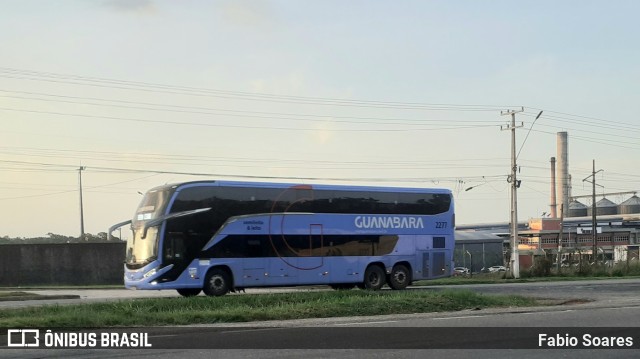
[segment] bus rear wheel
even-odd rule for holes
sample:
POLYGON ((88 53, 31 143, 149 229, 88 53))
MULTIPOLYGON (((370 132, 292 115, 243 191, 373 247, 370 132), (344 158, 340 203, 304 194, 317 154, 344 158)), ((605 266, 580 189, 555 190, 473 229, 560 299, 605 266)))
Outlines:
POLYGON ((219 268, 210 270, 205 278, 204 286, 203 290, 206 295, 211 296, 220 296, 224 295, 229 292, 230 288, 231 281, 230 276, 225 270, 219 268))
POLYGON ((180 295, 184 297, 188 297, 197 296, 201 291, 201 289, 199 288, 179 288, 181 289, 177 289, 177 291, 180 295))
POLYGON ((410 281, 410 274, 408 269, 405 265, 399 264, 394 266, 389 276, 389 285, 392 289, 397 290, 405 289, 408 285, 410 281))
POLYGON ((374 290, 380 290, 385 283, 385 275, 384 270, 380 267, 376 265, 371 265, 365 270, 364 280, 363 284, 364 284, 365 289, 374 290))

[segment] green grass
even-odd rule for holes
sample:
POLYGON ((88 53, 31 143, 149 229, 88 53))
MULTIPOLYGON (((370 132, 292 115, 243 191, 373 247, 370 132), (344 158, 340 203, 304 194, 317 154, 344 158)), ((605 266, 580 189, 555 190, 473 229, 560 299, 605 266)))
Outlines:
POLYGON ((62 305, 6 310, 0 310, 0 327, 89 327, 178 325, 296 319, 417 313, 461 310, 475 308, 525 306, 540 305, 535 299, 516 296, 498 296, 478 294, 466 290, 424 291, 338 291, 264 294, 260 295, 229 295, 221 297, 162 298, 144 299, 77 305, 62 305))
POLYGON ((593 265, 586 264, 579 268, 562 268, 558 274, 555 266, 549 267, 549 274, 545 276, 536 276, 533 269, 525 270, 521 270, 519 279, 508 278, 509 272, 489 273, 480 273, 469 276, 456 276, 431 280, 424 280, 415 282, 414 285, 426 286, 449 285, 478 284, 514 283, 527 282, 541 282, 562 281, 616 279, 621 278, 636 278, 640 277, 640 263, 634 262, 630 264, 624 263, 615 264, 615 266, 593 265))
POLYGON ((611 278, 605 278, 568 276, 532 277, 522 277, 518 279, 509 278, 505 272, 500 272, 502 273, 476 274, 472 276, 457 276, 432 280, 423 280, 414 282, 413 285, 424 286, 454 285, 477 284, 490 284, 513 283, 543 282, 558 281, 584 280, 591 279, 613 279, 611 278))

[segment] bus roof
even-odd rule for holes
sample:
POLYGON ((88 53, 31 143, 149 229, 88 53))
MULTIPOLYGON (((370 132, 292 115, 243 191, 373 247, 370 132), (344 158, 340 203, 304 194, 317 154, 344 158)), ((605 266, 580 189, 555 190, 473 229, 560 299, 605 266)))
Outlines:
POLYGON ((201 185, 223 187, 244 187, 267 188, 283 188, 299 187, 301 190, 305 188, 319 190, 357 191, 386 192, 422 193, 426 192, 440 194, 452 194, 451 190, 443 188, 429 188, 407 187, 377 186, 340 185, 301 183, 287 183, 265 182, 233 181, 204 180, 202 181, 191 181, 164 185, 153 188, 152 190, 159 190, 167 188, 188 187, 201 185))

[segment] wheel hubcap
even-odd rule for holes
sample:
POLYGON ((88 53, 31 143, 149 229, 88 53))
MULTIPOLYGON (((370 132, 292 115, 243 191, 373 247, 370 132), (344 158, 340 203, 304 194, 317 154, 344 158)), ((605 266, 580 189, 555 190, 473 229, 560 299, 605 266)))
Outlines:
POLYGON ((211 282, 212 287, 217 290, 221 289, 223 286, 223 282, 222 278, 218 277, 212 277, 210 282, 211 282))
POLYGON ((369 277, 369 282, 373 285, 377 285, 380 279, 378 275, 374 273, 372 273, 369 277))

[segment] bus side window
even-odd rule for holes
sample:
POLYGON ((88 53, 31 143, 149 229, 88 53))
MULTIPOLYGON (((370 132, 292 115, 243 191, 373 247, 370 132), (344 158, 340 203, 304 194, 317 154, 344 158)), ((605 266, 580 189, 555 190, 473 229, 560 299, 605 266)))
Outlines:
POLYGON ((444 237, 433 237, 433 248, 446 248, 446 238, 444 237))
POLYGON ((256 258, 268 256, 268 254, 265 248, 265 241, 263 236, 256 236, 252 237, 245 237, 246 243, 246 249, 244 252, 248 258, 256 258))

